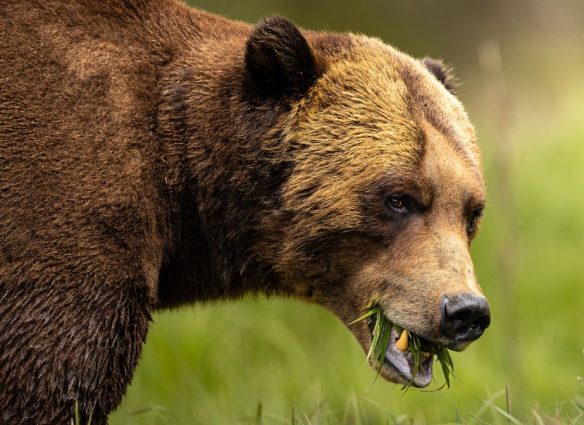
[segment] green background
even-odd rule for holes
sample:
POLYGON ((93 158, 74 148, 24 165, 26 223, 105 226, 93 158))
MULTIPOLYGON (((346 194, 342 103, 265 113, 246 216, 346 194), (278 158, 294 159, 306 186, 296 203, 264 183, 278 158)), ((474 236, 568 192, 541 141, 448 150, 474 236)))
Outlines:
POLYGON ((399 387, 374 378, 357 343, 340 322, 322 308, 286 300, 247 299, 240 302, 203 306, 156 314, 136 375, 122 405, 111 418, 111 424, 184 424, 289 423, 306 424, 449 423, 510 423, 514 420, 536 424, 578 421, 583 384, 576 377, 584 374, 584 40, 584 1, 375 0, 345 1, 206 0, 194 2, 197 7, 252 23, 277 12, 308 28, 356 32, 376 36, 414 56, 437 56, 454 65, 461 84, 459 95, 477 128, 489 187, 488 205, 482 229, 472 249, 479 280, 492 305, 493 323, 483 337, 462 353, 453 353, 456 377, 451 389, 437 392, 401 391, 399 387), (496 410, 494 405, 512 413, 513 420, 496 410))

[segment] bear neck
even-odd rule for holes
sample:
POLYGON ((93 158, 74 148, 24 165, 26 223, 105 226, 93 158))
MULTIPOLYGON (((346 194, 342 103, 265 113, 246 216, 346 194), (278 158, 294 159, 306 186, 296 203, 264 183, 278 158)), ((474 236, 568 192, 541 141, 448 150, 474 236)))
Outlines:
POLYGON ((170 211, 177 225, 160 279, 159 297, 163 305, 238 296, 252 292, 281 293, 273 264, 282 232, 281 200, 280 193, 293 165, 281 154, 282 106, 267 103, 253 104, 245 92, 243 62, 245 33, 238 37, 204 42, 169 64, 163 71, 159 89, 161 94, 158 117, 158 136, 162 145, 167 168, 164 180, 172 199, 170 211), (178 287, 180 294, 176 295, 170 286, 178 287))

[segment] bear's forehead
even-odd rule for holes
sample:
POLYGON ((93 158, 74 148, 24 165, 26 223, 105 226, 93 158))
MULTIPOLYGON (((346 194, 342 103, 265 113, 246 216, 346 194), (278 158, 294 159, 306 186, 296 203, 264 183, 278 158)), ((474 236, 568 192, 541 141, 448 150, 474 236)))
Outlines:
POLYGON ((415 167, 421 161, 425 147, 427 122, 437 129, 474 168, 480 169, 480 157, 475 140, 474 130, 461 104, 420 62, 377 40, 361 36, 351 36, 354 40, 350 48, 350 53, 345 53, 340 60, 330 60, 326 71, 296 111, 295 130, 299 138, 310 141, 312 146, 350 158, 359 157, 366 162, 377 162, 378 167, 407 164, 415 167))

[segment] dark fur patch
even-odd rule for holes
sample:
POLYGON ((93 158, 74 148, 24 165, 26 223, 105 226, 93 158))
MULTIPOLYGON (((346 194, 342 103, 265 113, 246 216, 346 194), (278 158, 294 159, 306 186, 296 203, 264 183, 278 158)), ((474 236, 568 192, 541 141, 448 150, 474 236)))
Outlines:
POLYGON ((443 84, 448 91, 454 94, 456 93, 457 85, 458 87, 456 78, 453 73, 452 67, 439 60, 427 57, 422 60, 423 65, 427 68, 429 72, 433 74, 436 78, 439 81, 443 84))
POLYGON ((248 80, 256 93, 264 97, 274 97, 278 98, 287 96, 300 97, 314 84, 320 74, 317 64, 317 59, 307 41, 293 23, 282 17, 271 17, 259 24, 253 31, 246 44, 245 63, 248 80))

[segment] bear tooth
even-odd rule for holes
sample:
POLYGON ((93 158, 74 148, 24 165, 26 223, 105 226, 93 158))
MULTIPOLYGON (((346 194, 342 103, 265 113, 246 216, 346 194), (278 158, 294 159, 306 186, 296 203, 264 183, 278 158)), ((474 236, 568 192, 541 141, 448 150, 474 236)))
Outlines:
POLYGON ((408 331, 404 329, 401 334, 399 338, 396 342, 396 347, 399 351, 404 352, 408 349, 409 341, 408 335, 408 331))

